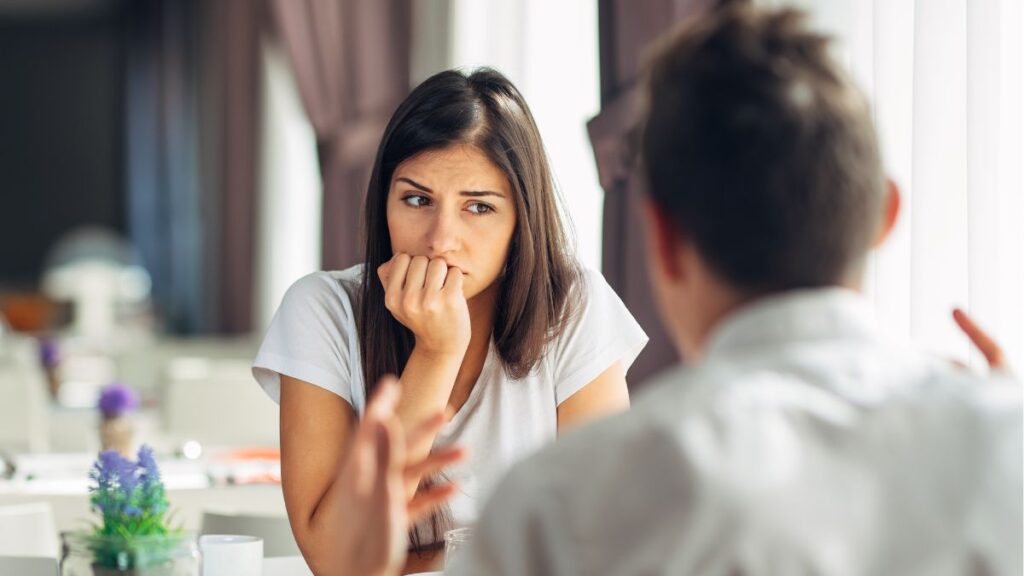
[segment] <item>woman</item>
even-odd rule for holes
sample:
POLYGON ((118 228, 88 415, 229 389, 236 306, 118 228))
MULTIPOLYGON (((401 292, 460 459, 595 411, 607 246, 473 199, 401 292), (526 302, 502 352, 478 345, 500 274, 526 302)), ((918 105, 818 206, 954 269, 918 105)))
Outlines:
MULTIPOLYGON (((339 272, 317 272, 298 281, 286 294, 254 363, 254 373, 265 390, 280 403, 283 489, 292 527, 302 552, 315 571, 329 559, 341 500, 335 479, 356 423, 378 381, 386 374, 398 374, 402 394, 394 412, 407 430, 447 407, 452 419, 438 431, 416 435, 408 447, 409 461, 419 461, 433 448, 458 444, 468 448, 469 458, 446 473, 460 488, 450 502, 451 521, 436 517, 412 535, 417 551, 439 547, 445 529, 471 523, 490 489, 512 463, 570 427, 628 407, 625 373, 648 339, 598 272, 581 270, 568 251, 550 172, 537 127, 520 93, 502 74, 484 69, 467 76, 453 70, 426 80, 399 106, 384 132, 371 175, 365 207, 366 251, 364 264, 339 272)), ((411 499, 421 482, 414 472, 406 485, 411 499)))

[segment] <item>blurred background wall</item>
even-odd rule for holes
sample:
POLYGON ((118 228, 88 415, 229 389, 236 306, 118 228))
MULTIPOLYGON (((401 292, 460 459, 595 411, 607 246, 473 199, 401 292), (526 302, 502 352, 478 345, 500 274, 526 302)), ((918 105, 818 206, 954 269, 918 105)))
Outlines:
MULTIPOLYGON (((74 324, 73 287, 45 281, 60 247, 105 230, 106 245, 122 241, 119 266, 132 266, 149 277, 145 297, 118 308, 161 335, 247 336, 260 334, 290 283, 312 270, 343 268, 359 261, 361 202, 378 137, 395 106, 415 84, 443 68, 488 65, 503 71, 522 89, 537 118, 574 231, 580 261, 603 272, 653 338, 629 376, 638 381, 675 358, 647 292, 643 241, 634 203, 641 186, 630 162, 638 78, 646 49, 668 28, 719 3, 712 0, 516 0, 0 0, 0 261, 0 308, 15 327, 38 335, 74 324)), ((894 333, 917 339, 938 352, 978 360, 948 323, 947 308, 966 305, 1002 337, 1013 358, 1024 355, 1024 290, 1021 183, 1021 5, 1011 0, 976 6, 962 0, 938 6, 846 0, 762 1, 768 5, 798 4, 837 39, 837 53, 875 102, 887 163, 909 201, 894 242, 871 261, 867 291, 894 333)))

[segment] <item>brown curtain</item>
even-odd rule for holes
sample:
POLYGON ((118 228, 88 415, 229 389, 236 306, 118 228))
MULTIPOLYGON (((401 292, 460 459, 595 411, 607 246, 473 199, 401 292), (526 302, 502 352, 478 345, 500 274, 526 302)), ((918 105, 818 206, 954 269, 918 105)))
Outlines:
POLYGON ((589 123, 588 128, 598 167, 600 181, 605 193, 603 245, 603 270, 607 279, 651 338, 650 342, 629 373, 631 385, 644 382, 649 376, 677 361, 678 356, 662 325, 648 282, 645 241, 639 201, 642 196, 642 181, 635 169, 635 140, 638 117, 638 83, 644 55, 654 40, 681 20, 702 13, 718 3, 713 0, 599 0, 599 33, 602 112, 589 123))
POLYGON ((221 120, 219 127, 219 178, 221 196, 219 210, 215 215, 220 236, 220 253, 216 259, 219 267, 211 276, 219 278, 216 309, 220 310, 219 331, 225 333, 245 333, 251 329, 255 285, 254 268, 255 255, 256 185, 260 127, 260 84, 259 37, 265 21, 265 12, 260 4, 246 1, 227 0, 209 4, 207 9, 213 11, 211 36, 218 53, 216 69, 208 71, 219 76, 219 82, 209 82, 219 90, 218 108, 221 120))
POLYGON ((153 279, 155 302, 169 332, 177 334, 248 333, 252 323, 255 192, 259 127, 259 36, 264 10, 260 3, 236 0, 135 0, 121 3, 125 29, 124 93, 126 186, 130 235, 153 279))
POLYGON ((390 116, 409 90, 411 35, 411 0, 268 0, 275 30, 289 56, 305 108, 316 133, 323 186, 323 267, 328 270, 342 268, 361 261, 360 226, 362 202, 379 139, 390 116))

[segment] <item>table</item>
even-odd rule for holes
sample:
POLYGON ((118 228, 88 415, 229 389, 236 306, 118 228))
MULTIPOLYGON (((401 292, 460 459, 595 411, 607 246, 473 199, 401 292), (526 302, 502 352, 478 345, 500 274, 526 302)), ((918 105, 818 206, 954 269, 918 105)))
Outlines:
POLYGON ((312 573, 301 556, 295 556, 293 557, 265 558, 263 565, 263 576, 312 576, 312 573))
MULTIPOLYGON (((200 460, 157 457, 167 492, 167 497, 175 519, 187 530, 199 530, 203 511, 256 514, 271 516, 287 516, 280 483, 241 483, 253 478, 280 479, 280 463, 272 460, 248 460, 234 461, 217 457, 222 451, 211 449, 211 457, 200 460)), ((96 454, 84 453, 18 455, 13 458, 18 467, 14 477, 0 482, 0 506, 46 501, 52 504, 58 531, 75 530, 96 517, 89 509, 88 473, 96 454)))

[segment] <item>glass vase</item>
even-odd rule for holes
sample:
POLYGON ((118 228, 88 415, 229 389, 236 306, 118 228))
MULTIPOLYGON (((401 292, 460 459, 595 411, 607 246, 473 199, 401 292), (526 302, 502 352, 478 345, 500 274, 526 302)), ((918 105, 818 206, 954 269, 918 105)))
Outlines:
POLYGON ((62 534, 61 576, 200 576, 200 553, 197 543, 197 536, 193 533, 180 533, 164 535, 123 537, 119 536, 98 536, 90 532, 70 532, 62 534))

